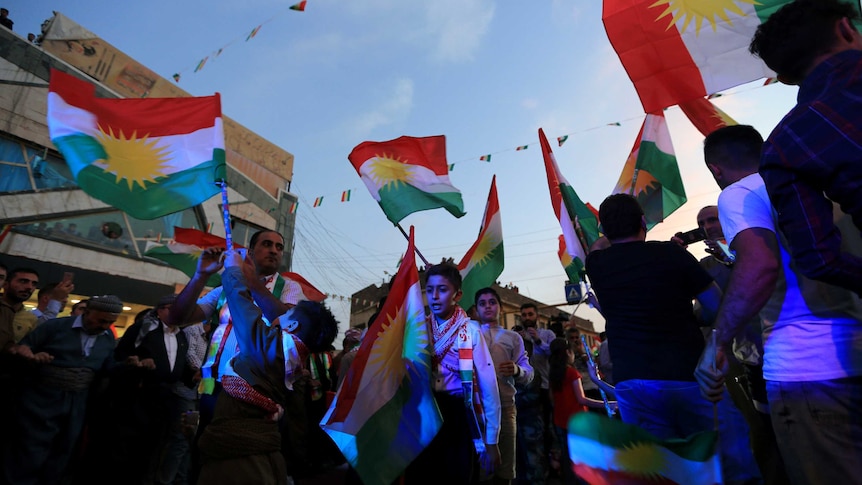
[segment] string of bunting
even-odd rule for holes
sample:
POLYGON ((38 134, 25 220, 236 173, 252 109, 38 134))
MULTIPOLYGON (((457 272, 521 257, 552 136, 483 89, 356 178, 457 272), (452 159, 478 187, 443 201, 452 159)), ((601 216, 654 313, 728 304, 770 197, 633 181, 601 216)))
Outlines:
MULTIPOLYGON (((176 83, 180 82, 183 73, 191 69, 194 74, 201 71, 210 60, 214 60, 220 56, 225 49, 238 42, 241 37, 237 37, 209 54, 198 61, 194 68, 189 67, 175 72, 172 77, 176 83)), ((307 0, 302 0, 277 13, 268 19, 260 23, 245 35, 245 43, 254 38, 265 24, 270 22, 285 12, 289 10, 304 12, 307 4, 307 0)))
MULTIPOLYGON (((559 147, 563 146, 571 136, 609 127, 621 127, 623 123, 634 121, 642 121, 644 115, 640 115, 621 120, 587 128, 562 135, 556 137, 556 141, 559 147)), ((476 160, 488 163, 491 163, 493 157, 502 153, 524 151, 529 149, 531 145, 535 145, 539 143, 533 143, 497 151, 476 157, 467 158, 448 164, 448 168, 450 172, 454 171, 456 165, 467 162, 475 162, 476 160)), ((358 189, 354 187, 341 191, 339 195, 331 194, 327 194, 316 197, 311 205, 314 208, 321 207, 326 199, 327 202, 333 200, 338 203, 350 202, 352 191, 358 189)), ((724 96, 730 96, 767 86, 779 82, 774 78, 769 78, 761 85, 755 86, 745 90, 741 90, 726 94, 718 93, 708 96, 708 100, 724 96)), ((297 202, 291 205, 291 213, 295 213, 297 208, 297 202)), ((664 110, 674 108, 679 109, 676 105, 664 110)))

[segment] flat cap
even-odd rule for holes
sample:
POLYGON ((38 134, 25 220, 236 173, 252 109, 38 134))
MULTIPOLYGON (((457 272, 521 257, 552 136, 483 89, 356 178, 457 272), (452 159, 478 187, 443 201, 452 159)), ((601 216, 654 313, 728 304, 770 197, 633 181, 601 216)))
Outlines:
POLYGON ((117 296, 111 295, 93 296, 89 301, 87 307, 89 310, 93 310, 119 314, 123 312, 123 303, 117 296))

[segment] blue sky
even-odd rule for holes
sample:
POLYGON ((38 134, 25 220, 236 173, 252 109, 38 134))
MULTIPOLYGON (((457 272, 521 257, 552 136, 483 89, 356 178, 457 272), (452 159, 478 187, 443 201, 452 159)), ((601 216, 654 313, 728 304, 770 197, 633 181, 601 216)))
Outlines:
MULTIPOLYGON (((17 33, 35 32, 53 9, 63 13, 163 76, 181 72, 180 87, 195 95, 222 94, 223 112, 296 156, 292 191, 300 196, 294 267, 324 292, 347 296, 369 284, 389 279, 407 243, 386 219, 346 159, 352 147, 366 140, 382 141, 400 136, 446 135, 452 182, 462 190, 467 215, 457 220, 442 210, 411 214, 401 224, 416 226, 417 246, 432 263, 445 256, 460 259, 477 236, 491 178, 497 174, 507 264, 499 282, 516 284, 522 293, 550 304, 564 301, 564 273, 556 254, 559 226, 552 211, 536 131, 541 126, 550 138, 570 134, 563 148, 552 142, 562 172, 583 199, 597 206, 613 188, 643 120, 643 112, 634 89, 604 33, 599 1, 496 2, 488 0, 437 0, 433 2, 309 0, 305 13, 286 10, 294 2, 273 0, 140 2, 15 0, 7 4, 17 33), (198 60, 225 46, 223 53, 197 73, 192 72, 198 60), (352 189, 351 202, 340 203, 341 192, 352 189), (247 33, 262 23, 258 36, 246 42, 247 33), (310 206, 319 195, 325 199, 318 209, 310 206), (477 160, 484 154, 493 154, 491 164, 477 160), (515 147, 530 144, 528 150, 515 152, 515 147)), ((647 236, 666 241, 673 233, 694 228, 697 210, 717 201, 718 189, 702 162, 702 137, 676 107, 666 112, 689 202, 647 236)), ((756 126, 765 136, 795 102, 796 88, 755 82, 728 91, 713 102, 738 121, 756 126)), ((336 297, 329 302, 340 319, 346 323, 349 302, 336 297)), ((584 306, 576 313, 603 326, 602 318, 584 306)), ((701 244, 691 250, 699 257, 703 255, 701 244)))

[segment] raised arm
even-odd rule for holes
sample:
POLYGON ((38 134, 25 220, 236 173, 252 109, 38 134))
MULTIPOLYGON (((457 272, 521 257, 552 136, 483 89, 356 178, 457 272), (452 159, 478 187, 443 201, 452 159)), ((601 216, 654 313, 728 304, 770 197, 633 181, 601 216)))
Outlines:
POLYGON ((204 311, 197 305, 197 301, 209 278, 222 268, 222 258, 223 248, 213 247, 204 250, 199 258, 195 274, 178 296, 176 301, 172 306, 166 322, 170 325, 184 326, 202 321, 205 317, 204 311))

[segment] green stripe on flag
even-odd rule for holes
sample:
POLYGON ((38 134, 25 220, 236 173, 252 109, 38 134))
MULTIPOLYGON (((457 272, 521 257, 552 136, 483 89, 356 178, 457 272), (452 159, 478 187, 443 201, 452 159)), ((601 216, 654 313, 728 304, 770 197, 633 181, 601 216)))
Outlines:
POLYGON ((638 444, 643 444, 660 446, 669 450, 675 454, 688 460, 701 462, 709 460, 715 453, 717 434, 713 432, 704 432, 693 435, 687 439, 660 440, 650 433, 638 427, 615 420, 593 413, 578 413, 570 419, 568 429, 569 434, 589 439, 615 449, 631 448, 638 444))
POLYGON ((379 193, 380 199, 379 204, 390 220, 396 223, 411 213, 424 210, 428 210, 442 207, 456 217, 465 215, 462 197, 459 192, 426 192, 406 183, 389 183, 380 189, 379 193))

